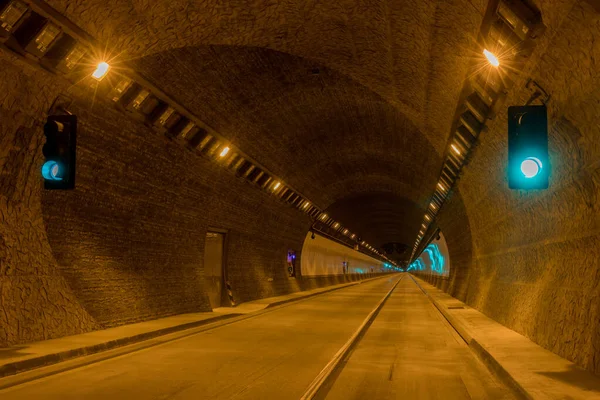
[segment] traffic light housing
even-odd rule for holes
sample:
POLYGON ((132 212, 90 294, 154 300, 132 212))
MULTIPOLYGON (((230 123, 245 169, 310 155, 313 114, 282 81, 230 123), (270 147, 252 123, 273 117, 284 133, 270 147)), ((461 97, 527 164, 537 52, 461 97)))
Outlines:
POLYGON ((547 110, 545 105, 536 105, 532 106, 513 106, 508 108, 508 181, 510 189, 547 189, 549 185, 550 167, 548 153, 548 133, 547 110))
POLYGON ((75 185, 76 159, 76 147, 77 117, 73 115, 52 115, 47 118, 47 122, 44 126, 44 133, 46 137, 46 142, 43 147, 43 153, 45 161, 42 167, 42 176, 44 179, 44 187, 49 190, 56 189, 63 190, 74 189, 75 185))

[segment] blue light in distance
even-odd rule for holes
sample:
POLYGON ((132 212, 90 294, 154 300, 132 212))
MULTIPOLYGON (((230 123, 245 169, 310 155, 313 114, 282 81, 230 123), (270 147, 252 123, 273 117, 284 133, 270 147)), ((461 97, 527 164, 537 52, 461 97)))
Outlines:
POLYGON ((61 175, 62 171, 61 170, 61 165, 55 161, 49 160, 43 164, 42 169, 42 175, 46 180, 55 181, 60 181, 63 179, 61 175))
POLYGON ((444 257, 440 251, 438 245, 431 243, 424 251, 428 256, 430 261, 430 265, 424 262, 423 257, 420 257, 411 264, 407 269, 407 271, 424 271, 429 269, 433 273, 441 275, 444 274, 444 268, 446 263, 444 257))

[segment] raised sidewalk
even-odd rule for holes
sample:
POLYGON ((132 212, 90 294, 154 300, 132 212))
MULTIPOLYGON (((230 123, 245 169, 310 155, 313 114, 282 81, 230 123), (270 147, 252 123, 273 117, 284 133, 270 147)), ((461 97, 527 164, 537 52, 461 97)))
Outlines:
POLYGON ((580 368, 573 363, 541 347, 523 336, 496 322, 423 280, 411 275, 437 308, 483 362, 504 383, 509 386, 518 397, 528 399, 584 399, 588 400, 600 399, 600 377, 580 368))

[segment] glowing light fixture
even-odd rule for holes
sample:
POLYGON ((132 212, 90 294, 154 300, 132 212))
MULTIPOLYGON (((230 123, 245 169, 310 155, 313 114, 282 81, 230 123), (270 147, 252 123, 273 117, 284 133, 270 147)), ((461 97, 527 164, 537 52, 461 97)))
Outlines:
POLYGON ((43 164, 42 169, 42 175, 46 180, 55 181, 62 181, 62 170, 60 165, 57 161, 49 160, 43 164))
POLYGON ((542 162, 538 158, 534 157, 529 157, 522 162, 520 167, 521 171, 526 178, 532 178, 536 176, 541 171, 542 167, 542 162))
POLYGON ((335 230, 336 229, 339 228, 340 224, 336 222, 333 226, 335 230))
POLYGON ((491 52, 486 49, 484 49, 483 52, 489 63, 493 66, 497 68, 500 64, 498 58, 491 52))
POLYGON ((110 68, 109 64, 105 62, 100 62, 97 67, 95 71, 92 73, 92 77, 97 80, 99 81, 103 79, 107 74, 110 68))
POLYGON ((230 148, 226 146, 227 147, 224 147, 220 154, 220 157, 225 157, 228 153, 230 150, 230 148))
POLYGON ((303 206, 303 208, 307 208, 308 207, 310 203, 309 203, 307 200, 303 206))
POLYGON ((434 203, 431 203, 430 206, 434 209, 438 208, 437 207, 434 203))
POLYGON ((273 188, 273 190, 277 190, 280 186, 281 184, 280 182, 276 182, 273 188))
POLYGON ((457 146, 453 144, 452 143, 451 147, 453 150, 457 155, 461 155, 461 153, 457 146))
POLYGON ((441 184, 443 183, 438 183, 438 187, 442 190, 445 190, 445 187, 441 184))
POLYGON ((431 218, 427 215, 425 215, 425 219, 429 221, 430 219, 431 218))

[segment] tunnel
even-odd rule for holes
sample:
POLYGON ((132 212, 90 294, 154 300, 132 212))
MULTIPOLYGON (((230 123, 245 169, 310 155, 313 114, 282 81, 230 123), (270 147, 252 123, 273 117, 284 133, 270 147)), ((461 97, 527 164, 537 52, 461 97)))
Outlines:
POLYGON ((600 113, 600 2, 593 0, 422 0, 146 1, 0 0, 0 397, 4 399, 164 398, 343 399, 591 399, 600 398, 600 113), (544 157, 529 157, 513 171, 515 109, 543 112, 544 157), (547 180, 538 187, 520 185, 540 178, 547 180))

